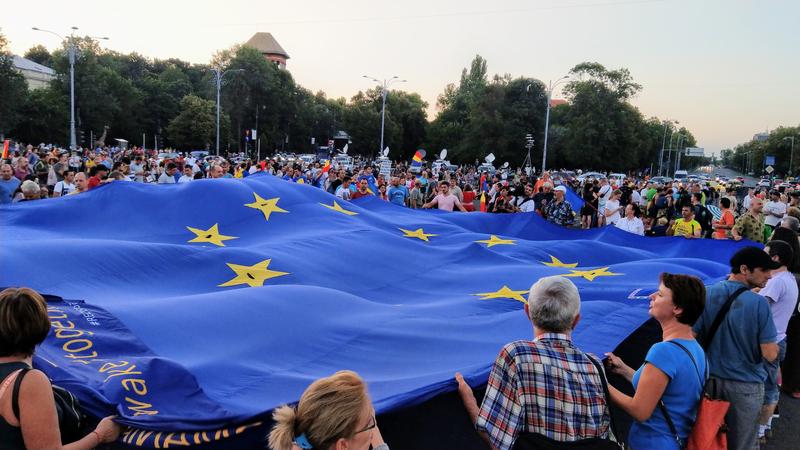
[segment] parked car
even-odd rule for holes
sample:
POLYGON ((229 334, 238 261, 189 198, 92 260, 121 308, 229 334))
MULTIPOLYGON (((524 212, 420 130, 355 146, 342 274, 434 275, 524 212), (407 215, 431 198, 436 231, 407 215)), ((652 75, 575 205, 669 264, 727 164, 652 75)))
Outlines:
POLYGON ((484 164, 478 165, 477 172, 478 174, 482 174, 484 172, 488 172, 490 176, 493 176, 496 172, 497 171, 495 167, 490 164, 484 164))
POLYGON ((605 174, 597 172, 587 172, 580 175, 576 178, 578 181, 582 183, 587 180, 591 180, 603 178, 605 177, 605 174))
POLYGON ((673 181, 672 178, 664 176, 658 176, 651 178, 649 181, 656 184, 665 184, 673 181))
POLYGON ((764 187, 768 188, 772 186, 771 180, 767 179, 768 178, 763 178, 757 183, 757 187, 764 187))
POLYGON ((683 170, 679 170, 675 172, 674 177, 674 181, 679 182, 686 182, 689 176, 687 171, 683 170))

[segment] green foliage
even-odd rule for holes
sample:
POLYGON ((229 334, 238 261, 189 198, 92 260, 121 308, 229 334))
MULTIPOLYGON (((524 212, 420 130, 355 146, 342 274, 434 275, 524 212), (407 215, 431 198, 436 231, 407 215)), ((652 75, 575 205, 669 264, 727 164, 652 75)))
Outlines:
POLYGON ((42 45, 37 45, 30 48, 24 55, 24 57, 39 64, 43 65, 47 67, 52 67, 53 61, 52 56, 48 50, 42 45))
MULTIPOLYGON (((215 102, 203 99, 195 95, 190 94, 182 98, 180 102, 180 112, 175 118, 171 120, 167 128, 168 136, 175 147, 181 150, 214 150, 216 131, 216 106, 215 102)), ((221 116, 221 126, 227 127, 229 120, 227 116, 221 116)))
MULTIPOLYGON (((138 143, 143 133, 148 136, 148 145, 157 134, 160 144, 188 149, 214 147, 216 87, 211 67, 225 71, 220 98, 224 118, 221 133, 221 150, 242 151, 245 129, 257 129, 263 155, 278 150, 313 152, 316 145, 323 145, 340 129, 352 136, 351 152, 375 157, 380 146, 382 92, 379 86, 356 94, 351 99, 328 99, 323 92, 313 93, 297 84, 290 73, 267 61, 258 50, 238 45, 214 54, 210 66, 192 64, 176 59, 152 60, 136 53, 126 54, 104 50, 90 37, 76 37, 51 54, 39 45, 28 50, 27 57, 52 66, 59 75, 49 88, 27 93, 18 73, 0 66, 0 88, 4 94, 0 100, 0 132, 7 130, 22 141, 67 143, 69 83, 68 45, 73 44, 79 49, 75 69, 77 127, 87 137, 81 144, 88 147, 90 130, 99 135, 107 124, 110 128, 108 139, 119 137, 138 143)), ((489 75, 487 61, 478 54, 464 70, 457 83, 447 85, 437 100, 438 114, 430 123, 426 114, 427 105, 418 94, 395 90, 387 92, 384 139, 393 159, 408 160, 418 148, 425 148, 433 154, 446 147, 453 162, 475 162, 494 152, 498 163, 522 164, 526 154, 525 134, 532 133, 535 141, 532 153, 535 167, 541 164, 548 93, 544 82, 531 78, 489 75)), ((552 108, 548 144, 548 166, 608 170, 641 170, 658 161, 665 125, 657 118, 646 119, 629 102, 641 89, 627 69, 608 69, 598 63, 588 62, 576 65, 571 71, 572 79, 563 89, 569 103, 552 108)), ((694 145, 694 139, 688 131, 667 129, 667 135, 685 134, 681 147, 694 145)), ((683 166, 702 163, 691 158, 680 161, 683 166)), ((0 34, 0 48, 6 43, 0 34)), ((674 166, 674 151, 669 166, 674 166)))
POLYGON ((723 151, 722 155, 725 165, 744 172, 753 172, 755 176, 766 175, 764 171, 766 167, 766 156, 775 156, 774 174, 785 176, 797 176, 799 171, 800 145, 800 125, 792 127, 780 127, 770 132, 765 140, 761 141, 753 140, 736 146, 733 150, 723 151), (792 136, 794 140, 794 155, 792 155, 792 136), (788 166, 792 161, 792 168, 788 166))
POLYGON ((27 86, 23 76, 13 68, 13 56, 7 51, 7 40, 1 32, 0 34, 0 136, 5 135, 8 131, 12 130, 23 117, 21 114, 21 107, 24 102, 27 95, 27 86))

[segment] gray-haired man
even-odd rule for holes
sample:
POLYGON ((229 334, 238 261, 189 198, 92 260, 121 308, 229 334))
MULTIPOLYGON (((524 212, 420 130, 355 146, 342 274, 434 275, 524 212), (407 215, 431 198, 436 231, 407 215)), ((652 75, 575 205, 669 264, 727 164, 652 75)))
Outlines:
POLYGON ((610 417, 599 370, 586 354, 577 348, 571 341, 571 333, 580 320, 580 300, 577 288, 570 280, 561 276, 553 276, 540 279, 531 287, 524 311, 533 325, 534 340, 516 340, 503 347, 492 368, 482 406, 479 408, 471 390, 460 374, 456 374, 458 389, 470 418, 483 438, 495 449, 511 449, 521 433, 531 433, 561 442, 569 442, 592 438, 608 438, 610 434, 610 417))

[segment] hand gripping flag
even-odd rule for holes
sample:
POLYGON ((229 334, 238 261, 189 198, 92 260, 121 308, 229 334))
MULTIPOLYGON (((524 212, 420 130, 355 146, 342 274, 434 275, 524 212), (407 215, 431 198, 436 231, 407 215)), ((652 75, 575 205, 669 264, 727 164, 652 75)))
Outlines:
POLYGON ((343 369, 355 370, 367 380, 378 413, 418 403, 453 388, 452 375, 459 370, 473 383, 485 382, 500 347, 513 340, 531 338, 531 326, 523 311, 530 285, 543 276, 564 275, 576 283, 582 297, 581 321, 573 336, 580 349, 598 354, 611 350, 648 318, 648 294, 657 288, 659 271, 691 273, 710 283, 726 276, 728 259, 744 242, 639 237, 611 227, 592 230, 563 229, 530 214, 452 213, 406 209, 371 196, 349 203, 311 186, 287 182, 267 174, 255 174, 243 179, 205 179, 183 184, 155 185, 116 181, 83 194, 0 206, 0 286, 27 286, 62 298, 49 301, 52 332, 37 350, 34 363, 56 382, 76 392, 85 407, 97 417, 117 413, 122 424, 153 431, 153 436, 239 426, 265 416, 278 405, 296 401, 311 381, 343 369), (424 260, 431 271, 397 261, 424 260))

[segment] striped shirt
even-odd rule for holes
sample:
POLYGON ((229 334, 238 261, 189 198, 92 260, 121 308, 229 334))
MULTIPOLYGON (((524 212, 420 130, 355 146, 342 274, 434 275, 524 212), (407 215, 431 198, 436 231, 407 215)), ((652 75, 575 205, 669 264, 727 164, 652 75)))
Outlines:
POLYGON ((489 378, 486 392, 475 428, 487 432, 494 449, 510 449, 521 432, 539 433, 557 441, 573 441, 590 438, 609 438, 609 424, 610 418, 600 376, 588 356, 575 347, 568 336, 564 334, 545 333, 533 341, 515 341, 504 346, 495 362, 489 378))

